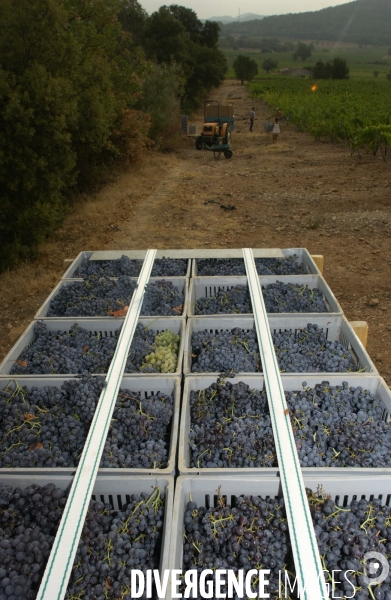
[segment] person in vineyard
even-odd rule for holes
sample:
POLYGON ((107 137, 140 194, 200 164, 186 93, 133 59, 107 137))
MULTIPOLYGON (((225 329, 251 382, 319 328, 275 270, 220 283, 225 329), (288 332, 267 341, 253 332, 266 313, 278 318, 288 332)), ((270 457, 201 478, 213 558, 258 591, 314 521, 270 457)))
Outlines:
MULTIPOLYGON (((282 112, 281 111, 278 107, 276 107, 276 111, 274 117, 274 118, 276 117, 280 120, 282 120, 283 116, 282 112)), ((269 119, 273 118, 273 115, 272 115, 268 117, 266 118, 269 119)))
POLYGON ((252 132, 253 130, 254 123, 255 117, 255 107, 252 107, 248 114, 250 117, 250 126, 249 131, 252 132))
POLYGON ((282 131, 280 123, 278 117, 275 117, 275 121, 273 125, 272 134, 272 143, 277 143, 278 137, 279 135, 282 131))

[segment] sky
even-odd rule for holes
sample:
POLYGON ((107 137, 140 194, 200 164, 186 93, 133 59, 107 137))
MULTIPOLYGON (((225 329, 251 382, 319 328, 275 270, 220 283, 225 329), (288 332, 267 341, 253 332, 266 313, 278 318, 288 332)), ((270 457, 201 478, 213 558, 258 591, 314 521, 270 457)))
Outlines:
POLYGON ((261 15, 271 15, 311 11, 315 11, 332 6, 336 6, 347 3, 347 0, 211 0, 140 0, 140 3, 147 12, 151 13, 159 9, 160 6, 165 5, 176 4, 190 8, 196 12, 199 18, 203 19, 215 16, 227 16, 237 17, 240 9, 240 14, 253 13, 261 15))

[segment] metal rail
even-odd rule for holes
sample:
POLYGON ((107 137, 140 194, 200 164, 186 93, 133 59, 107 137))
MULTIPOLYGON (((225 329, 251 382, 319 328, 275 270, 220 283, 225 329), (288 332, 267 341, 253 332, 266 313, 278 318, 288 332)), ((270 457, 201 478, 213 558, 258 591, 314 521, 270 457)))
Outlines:
POLYGON ((138 281, 138 286, 133 295, 119 338, 118 342, 95 413, 64 511, 36 600, 62 600, 66 593, 68 583, 94 485, 122 378, 124 371, 129 350, 140 313, 146 285, 149 279, 157 250, 148 250, 143 265, 138 281))
MULTIPOLYGON (((168 257, 178 259, 191 259, 216 258, 242 258, 242 249, 170 249, 168 250, 157 250, 156 258, 168 257)), ((94 251, 89 259, 90 261, 99 260, 111 260, 120 259, 122 255, 128 256, 132 259, 143 259, 146 254, 146 250, 132 250, 114 251, 94 251)), ((261 248, 253 250, 255 258, 284 258, 284 254, 280 248, 261 248)))
POLYGON ((275 353, 270 330, 259 277, 257 273, 253 254, 251 249, 243 249, 243 253, 252 303, 256 329, 270 411, 281 480, 296 570, 296 574, 301 598, 305 600, 320 600, 328 598, 328 594, 308 503, 302 473, 290 420, 277 360, 275 353))

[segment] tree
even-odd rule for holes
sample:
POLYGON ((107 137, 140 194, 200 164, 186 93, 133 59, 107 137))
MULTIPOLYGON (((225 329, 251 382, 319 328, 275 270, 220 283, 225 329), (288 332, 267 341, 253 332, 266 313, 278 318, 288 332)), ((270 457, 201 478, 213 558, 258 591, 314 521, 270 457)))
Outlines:
POLYGON ((332 67, 331 63, 327 62, 325 63, 321 60, 315 64, 315 65, 313 69, 313 75, 312 75, 314 79, 331 79, 332 75, 332 67))
POLYGON ((297 58, 301 58, 303 62, 312 55, 312 51, 310 45, 307 45, 302 42, 299 42, 293 55, 294 60, 297 60, 297 58))
POLYGON ((233 66, 235 73, 236 78, 240 80, 243 86, 244 81, 251 81, 258 73, 258 67, 255 61, 249 57, 241 55, 239 55, 233 63, 233 66))
POLYGON ((333 59, 332 68, 332 79, 348 79, 349 77, 349 68, 348 68, 346 60, 338 57, 337 57, 333 59))
POLYGON ((133 44, 141 47, 144 37, 144 29, 148 18, 148 14, 136 0, 120 0, 121 6, 118 16, 122 29, 122 30, 130 33, 133 44))
POLYGON ((235 49, 237 49, 237 44, 236 39, 232 36, 230 35, 226 37, 227 42, 230 48, 235 49))
POLYGON ((193 42, 198 43, 200 42, 201 33, 203 28, 202 22, 198 19, 197 14, 193 10, 183 6, 175 5, 170 5, 169 10, 176 20, 180 22, 183 26, 193 42))
POLYGON ((244 48, 246 47, 246 43, 247 39, 248 36, 241 35, 238 39, 237 42, 237 47, 240 48, 244 48))
POLYGON ((120 7, 120 0, 89 0, 88 4, 75 0, 3 0, 0 16, 0 123, 0 236, 0 269, 16 264, 20 259, 33 256, 39 242, 45 239, 61 222, 69 189, 96 183, 104 165, 122 158, 131 159, 129 148, 141 148, 146 138, 136 112, 129 112, 140 92, 145 63, 140 53, 131 51, 129 35, 123 34, 117 18, 120 7), (131 137, 135 142, 133 146, 127 143, 131 137))
POLYGON ((185 78, 182 69, 174 63, 168 65, 163 63, 154 65, 153 71, 146 76, 143 83, 142 96, 137 104, 137 108, 148 114, 150 121, 150 125, 148 133, 148 137, 153 140, 161 147, 169 147, 170 140, 177 131, 177 127, 180 111, 180 98, 184 91, 185 78))
POLYGON ((201 32, 200 41, 202 45, 205 45, 210 48, 216 48, 218 44, 220 28, 217 22, 210 21, 206 21, 204 24, 201 32))
POLYGON ((150 16, 145 27, 145 33, 143 46, 149 58, 160 64, 165 63, 169 64, 172 62, 183 65, 189 57, 189 37, 184 26, 181 21, 177 19, 167 6, 162 6, 150 16))
POLYGON ((313 69, 313 79, 348 79, 349 69, 345 60, 337 57, 331 62, 333 63, 327 62, 325 63, 321 60, 316 63, 313 69))
POLYGON ((273 69, 277 68, 278 64, 278 63, 275 59, 271 58, 268 58, 264 60, 262 64, 262 68, 268 73, 273 69))
POLYGON ((224 53, 220 50, 196 44, 193 44, 191 48, 190 57, 186 64, 187 74, 187 79, 185 85, 185 92, 182 101, 182 107, 186 110, 193 110, 199 106, 211 89, 219 87, 223 81, 227 68, 227 63, 224 53))
POLYGON ((218 87, 223 81, 227 68, 226 60, 222 51, 217 47, 219 30, 219 25, 214 22, 206 22, 204 26, 198 19, 196 13, 190 9, 176 5, 168 7, 164 6, 150 16, 145 28, 145 38, 143 46, 149 58, 160 64, 176 65, 180 67, 185 78, 182 106, 183 110, 193 110, 201 104, 203 97, 214 87, 218 87))

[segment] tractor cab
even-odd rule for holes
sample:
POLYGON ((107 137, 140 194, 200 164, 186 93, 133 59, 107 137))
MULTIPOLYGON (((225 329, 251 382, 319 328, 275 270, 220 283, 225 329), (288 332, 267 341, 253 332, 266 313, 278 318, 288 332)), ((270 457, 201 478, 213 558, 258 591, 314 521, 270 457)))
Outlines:
POLYGON ((223 151, 227 158, 232 156, 230 149, 230 131, 234 128, 233 105, 221 106, 218 101, 206 101, 204 105, 204 121, 201 134, 196 139, 196 147, 198 150, 207 149, 217 153, 223 151))
POLYGON ((207 145, 209 146, 223 144, 229 144, 230 140, 230 133, 234 128, 233 104, 229 104, 224 106, 220 105, 219 101, 209 100, 204 103, 204 122, 201 133, 196 139, 196 148, 200 150, 207 145))
POLYGON ((206 143, 210 145, 219 143, 219 139, 221 131, 221 127, 220 127, 219 123, 204 123, 203 126, 201 135, 204 143, 206 143))

